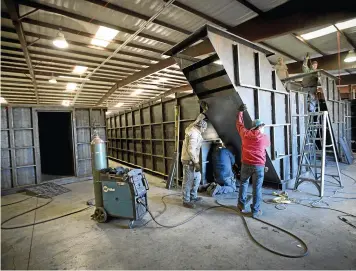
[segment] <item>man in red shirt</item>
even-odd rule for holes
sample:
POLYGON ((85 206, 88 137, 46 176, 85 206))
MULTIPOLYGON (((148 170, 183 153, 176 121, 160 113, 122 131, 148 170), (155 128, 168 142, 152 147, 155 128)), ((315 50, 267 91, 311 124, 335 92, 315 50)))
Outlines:
POLYGON ((250 176, 252 180, 253 190, 253 204, 251 205, 252 217, 259 217, 262 213, 260 206, 262 199, 262 186, 264 178, 264 173, 269 169, 265 167, 266 157, 266 153, 265 149, 271 144, 268 138, 264 133, 264 127, 265 125, 261 120, 257 119, 253 121, 253 127, 249 130, 244 127, 243 112, 247 110, 246 104, 240 105, 236 123, 236 127, 241 138, 242 146, 242 161, 240 183, 238 205, 239 210, 244 213, 246 213, 245 209, 251 198, 247 197, 247 192, 250 176))

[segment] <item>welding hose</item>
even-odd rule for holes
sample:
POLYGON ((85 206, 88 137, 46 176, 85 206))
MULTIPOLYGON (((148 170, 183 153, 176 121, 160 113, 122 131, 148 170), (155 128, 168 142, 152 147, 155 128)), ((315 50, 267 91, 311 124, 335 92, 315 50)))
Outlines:
MULTIPOLYGON (((49 204, 53 201, 53 197, 44 197, 50 199, 49 201, 41 205, 24 212, 17 215, 11 217, 5 220, 1 223, 1 229, 5 230, 9 230, 23 228, 36 225, 41 224, 55 220, 68 216, 84 211, 92 207, 93 206, 91 206, 74 211, 69 213, 45 220, 40 221, 33 223, 26 224, 17 226, 8 227, 4 227, 4 223, 5 224, 10 221, 25 214, 29 213, 33 211, 41 208, 49 204)), ((24 201, 23 199, 22 201, 18 201, 17 203, 24 201)), ((30 197, 32 198, 35 197, 39 197, 37 196, 30 197)), ((30 198, 24 199, 26 200, 30 198)), ((88 200, 88 204, 89 206, 89 202, 88 200)), ((14 204, 16 203, 11 203, 14 204)), ((10 205, 12 204, 7 204, 10 205)))
POLYGON ((30 199, 36 196, 31 196, 29 197, 28 197, 24 199, 14 202, 6 204, 1 205, 1 207, 4 207, 16 204, 30 199))
MULTIPOLYGON (((302 258, 308 254, 308 247, 304 241, 300 238, 292 233, 282 228, 270 223, 263 220, 256 218, 252 218, 260 222, 275 228, 285 233, 299 241, 304 250, 302 254, 294 255, 287 254, 276 251, 265 246, 258 241, 252 234, 246 221, 246 219, 242 214, 242 219, 248 233, 250 237, 257 245, 266 250, 272 253, 283 257, 292 258, 302 258)), ((153 221, 160 226, 166 228, 174 228, 182 225, 187 223, 192 220, 196 217, 205 212, 209 210, 219 208, 223 208, 232 210, 236 212, 240 215, 240 213, 234 208, 230 206, 224 205, 220 203, 216 200, 217 206, 212 206, 199 211, 192 216, 185 220, 179 223, 171 225, 165 225, 158 222, 151 212, 142 200, 138 198, 138 203, 144 206, 150 215, 153 221)), ((166 204, 164 200, 165 197, 176 195, 181 195, 179 194, 170 194, 162 197, 161 199, 164 204, 166 210, 166 204)))

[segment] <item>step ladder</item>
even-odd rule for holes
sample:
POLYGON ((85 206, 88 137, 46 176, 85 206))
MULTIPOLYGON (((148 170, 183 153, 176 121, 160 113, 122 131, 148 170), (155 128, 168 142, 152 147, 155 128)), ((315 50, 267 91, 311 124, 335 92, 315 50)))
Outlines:
POLYGON ((332 128, 329 116, 327 111, 321 111, 319 112, 309 112, 308 117, 301 157, 296 177, 295 188, 296 190, 302 182, 312 182, 317 188, 319 192, 319 196, 323 198, 324 192, 324 182, 325 175, 333 177, 341 187, 342 185, 341 175, 334 140, 332 133, 332 128), (326 153, 333 153, 335 159, 338 175, 325 174, 326 153), (331 144, 327 144, 326 140, 328 135, 330 138, 331 144))

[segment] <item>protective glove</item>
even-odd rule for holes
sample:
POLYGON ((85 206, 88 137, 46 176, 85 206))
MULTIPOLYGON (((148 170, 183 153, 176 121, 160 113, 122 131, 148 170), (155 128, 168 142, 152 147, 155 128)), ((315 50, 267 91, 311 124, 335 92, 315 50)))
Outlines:
POLYGON ((238 111, 241 112, 248 110, 247 109, 247 108, 246 104, 242 104, 239 108, 238 111))
POLYGON ((268 167, 265 167, 264 170, 265 173, 267 173, 269 169, 268 167))
POLYGON ((310 58, 309 53, 308 51, 305 57, 305 59, 309 59, 310 58))
POLYGON ((201 168, 200 164, 198 163, 194 163, 194 166, 195 172, 200 172, 201 168))
POLYGON ((208 109, 208 104, 206 102, 202 101, 200 104, 201 108, 203 109, 203 113, 206 113, 208 109))

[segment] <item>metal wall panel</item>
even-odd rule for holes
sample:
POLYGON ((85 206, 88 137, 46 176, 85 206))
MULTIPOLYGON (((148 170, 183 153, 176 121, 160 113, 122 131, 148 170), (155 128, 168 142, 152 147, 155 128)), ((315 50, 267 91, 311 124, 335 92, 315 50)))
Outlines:
POLYGON ((25 106, 20 105, 16 106, 1 106, 1 189, 7 189, 36 184, 41 182, 41 171, 37 113, 38 111, 61 112, 72 112, 72 125, 76 175, 78 177, 91 176, 91 157, 90 146, 91 138, 94 128, 98 130, 100 137, 106 141, 106 128, 105 109, 97 108, 93 109, 89 108, 64 108, 25 106))
MULTIPOLYGON (((92 172, 91 159, 91 152, 90 145, 91 139, 95 129, 98 133, 101 139, 105 141, 107 140, 106 131, 106 127, 105 110, 101 109, 83 108, 79 109, 73 109, 73 116, 75 120, 75 127, 73 127, 75 134, 74 132, 77 165, 76 174, 78 177, 82 177, 91 176, 92 172)), ((110 130, 111 134, 113 132, 110 130)))
MULTIPOLYGON (((120 112, 118 115, 114 115, 107 118, 108 127, 107 132, 110 136, 108 139, 108 154, 109 158, 134 165, 159 174, 164 176, 168 176, 173 154, 175 151, 175 120, 174 105, 180 105, 180 122, 179 126, 180 132, 180 144, 184 139, 184 130, 199 115, 200 111, 197 97, 195 95, 182 93, 177 95, 177 97, 173 99, 164 98, 155 103, 142 105, 139 109, 136 108, 131 111, 120 112), (119 131, 115 136, 113 131, 119 131), (134 121, 132 124, 132 115, 134 121)), ((205 138, 215 134, 208 130, 204 135, 205 138)))

